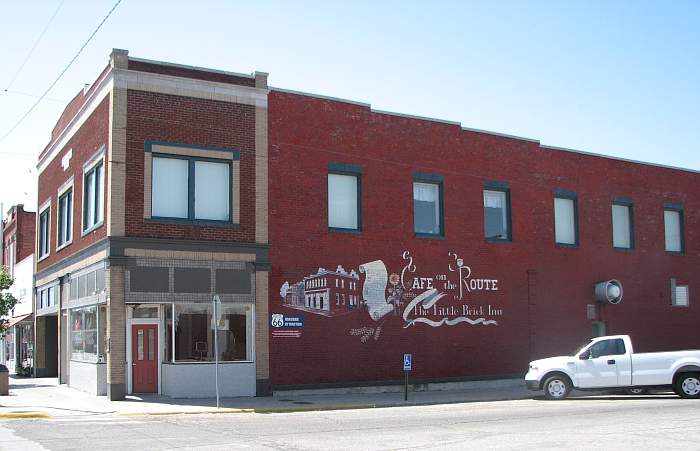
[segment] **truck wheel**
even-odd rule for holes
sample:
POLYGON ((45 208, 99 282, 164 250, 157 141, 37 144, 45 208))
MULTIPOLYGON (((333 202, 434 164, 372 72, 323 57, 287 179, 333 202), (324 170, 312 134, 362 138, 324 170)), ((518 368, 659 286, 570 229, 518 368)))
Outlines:
POLYGON ((695 399, 700 398, 700 376, 695 373, 683 373, 678 378, 676 382, 675 389, 676 393, 681 397, 695 399))
POLYGON ((546 380, 543 386, 545 398, 549 400, 562 400, 568 395, 572 388, 571 384, 566 377, 559 375, 555 375, 546 379, 546 380))

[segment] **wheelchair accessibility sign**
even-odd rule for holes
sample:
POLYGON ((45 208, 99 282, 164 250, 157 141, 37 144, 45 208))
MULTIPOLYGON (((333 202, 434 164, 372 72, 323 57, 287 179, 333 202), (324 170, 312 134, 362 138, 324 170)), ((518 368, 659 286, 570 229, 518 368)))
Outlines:
POLYGON ((403 363, 403 370, 407 372, 412 370, 412 354, 404 354, 403 363))

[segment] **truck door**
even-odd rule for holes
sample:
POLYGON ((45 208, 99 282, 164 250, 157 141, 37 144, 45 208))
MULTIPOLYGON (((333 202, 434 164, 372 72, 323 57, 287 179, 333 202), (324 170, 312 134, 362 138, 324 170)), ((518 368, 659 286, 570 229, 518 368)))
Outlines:
POLYGON ((598 341, 585 350, 580 353, 575 363, 576 371, 576 387, 584 388, 612 387, 629 385, 629 382, 625 383, 624 373, 629 374, 630 358, 625 352, 625 347, 622 339, 615 338, 598 341))

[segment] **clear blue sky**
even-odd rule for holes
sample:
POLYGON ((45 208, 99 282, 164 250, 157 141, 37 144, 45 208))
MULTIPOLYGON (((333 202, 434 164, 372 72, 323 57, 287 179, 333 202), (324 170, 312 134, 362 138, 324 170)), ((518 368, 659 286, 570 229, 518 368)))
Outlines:
MULTIPOLYGON (((132 56, 247 73, 257 70, 270 72, 270 85, 367 102, 375 108, 457 121, 466 126, 539 139, 542 143, 626 158, 700 170, 700 1, 516 1, 512 2, 382 1, 158 1, 124 0, 45 101, 0 146, 0 199, 7 208, 16 202, 36 207, 36 156, 49 140, 50 132, 64 106, 84 84, 92 81, 107 63, 111 48, 127 48, 132 56)), ((0 137, 9 129, 49 85, 70 60, 116 0, 65 1, 8 93, 0 93, 0 137)), ((61 1, 0 2, 0 41, 2 45, 0 91, 5 90, 61 1)))

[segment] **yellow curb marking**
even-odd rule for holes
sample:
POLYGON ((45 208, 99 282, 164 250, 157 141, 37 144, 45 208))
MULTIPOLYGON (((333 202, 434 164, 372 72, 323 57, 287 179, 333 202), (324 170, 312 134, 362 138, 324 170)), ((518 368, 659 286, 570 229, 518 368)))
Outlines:
POLYGON ((174 415, 207 414, 240 413, 259 413, 263 414, 274 413, 285 413, 304 412, 319 411, 364 409, 375 408, 379 406, 373 404, 365 404, 361 405, 337 405, 315 406, 292 407, 274 408, 230 408, 212 409, 189 411, 142 412, 119 412, 115 415, 122 416, 151 416, 174 415))
POLYGON ((26 419, 51 418, 48 414, 44 412, 32 412, 28 411, 26 412, 14 412, 0 413, 0 419, 26 419))

